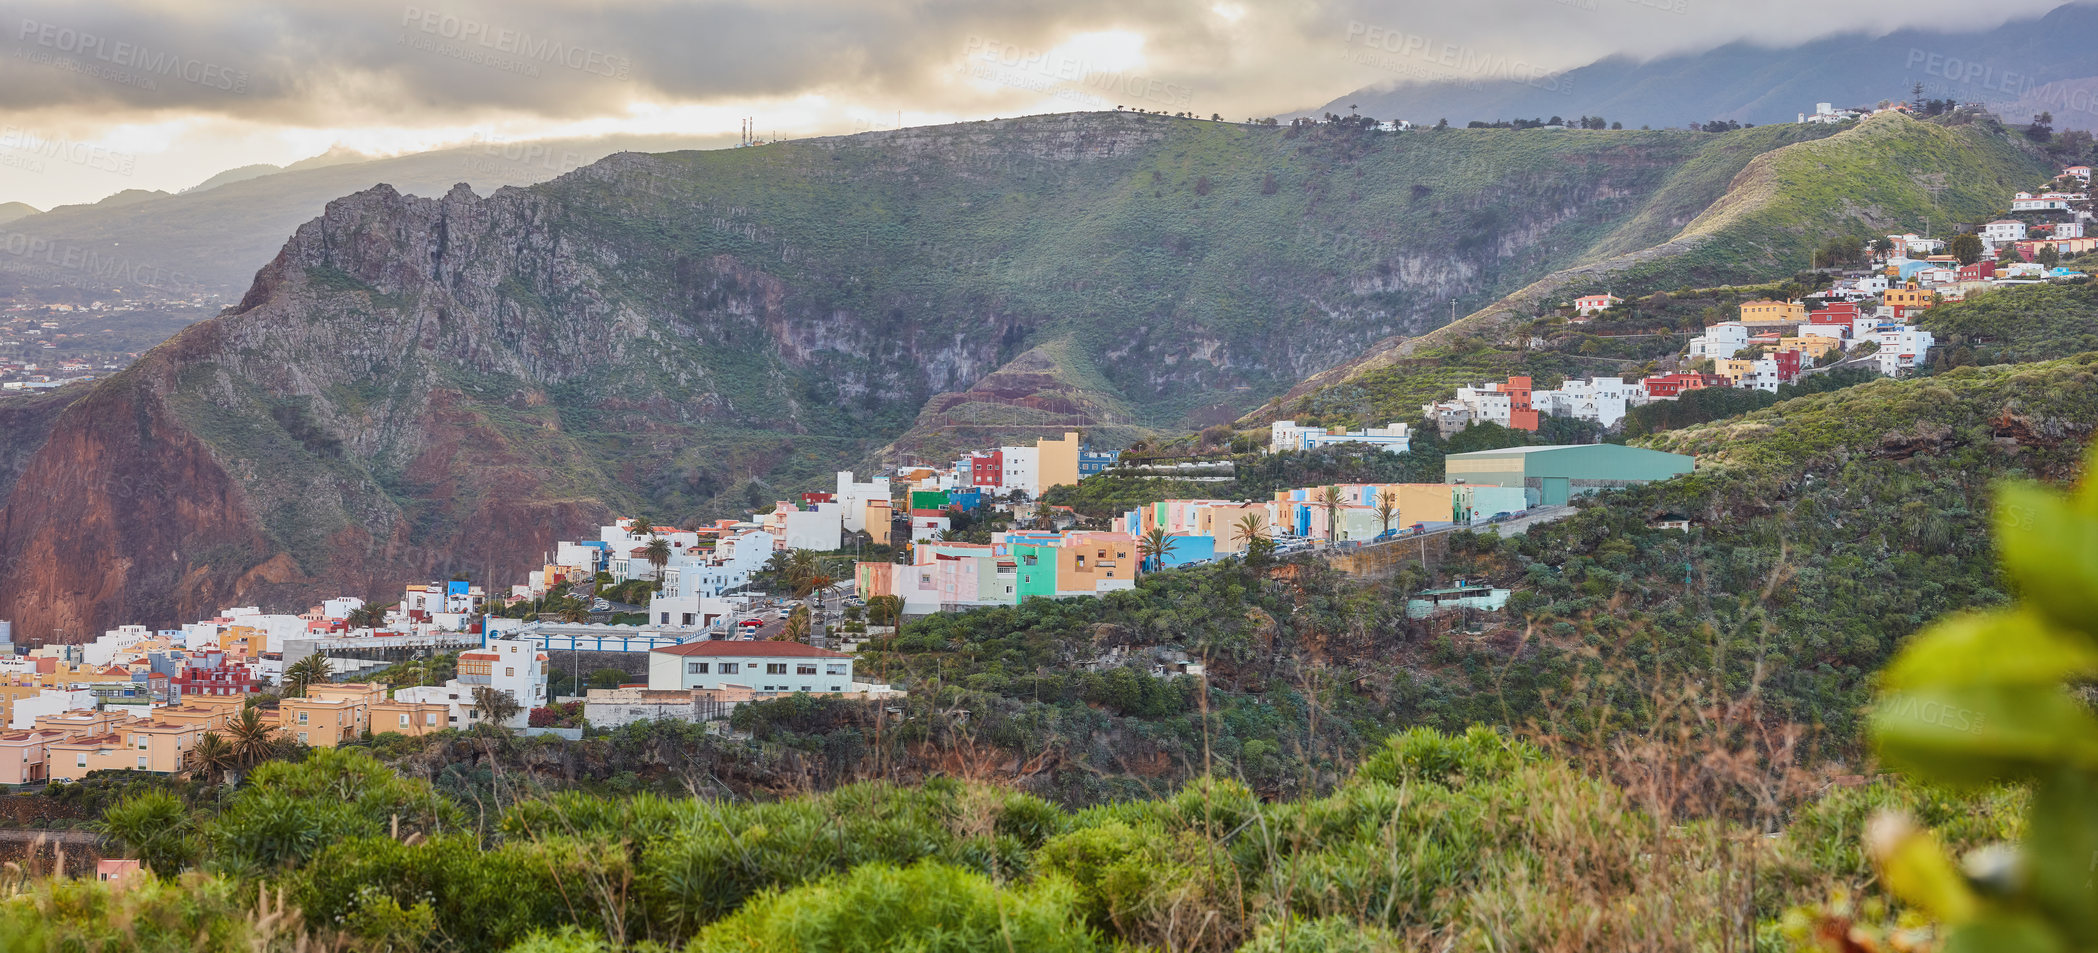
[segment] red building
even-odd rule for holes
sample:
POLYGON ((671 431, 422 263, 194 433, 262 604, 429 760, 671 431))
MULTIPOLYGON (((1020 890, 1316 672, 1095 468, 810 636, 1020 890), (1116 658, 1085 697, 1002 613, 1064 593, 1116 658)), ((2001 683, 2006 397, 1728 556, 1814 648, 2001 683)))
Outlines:
POLYGON ((1776 351, 1774 358, 1778 371, 1778 381, 1783 382, 1788 382, 1797 378, 1802 367, 1802 352, 1794 349, 1776 351))
POLYGON ((1650 397, 1658 399, 1678 397, 1685 392, 1711 386, 1723 386, 1725 380, 1712 375, 1706 375, 1694 373, 1675 373, 1647 377, 1641 382, 1650 397))
POLYGON ((214 667, 184 666, 170 682, 176 697, 199 695, 239 696, 252 693, 257 682, 249 666, 238 663, 223 663, 214 667))
POLYGON ((971 460, 971 485, 978 487, 998 488, 1002 486, 1003 470, 1003 457, 1002 450, 984 454, 972 455, 971 460))
POLYGON ((1958 280, 1965 282, 1985 280, 1994 278, 1996 273, 1996 261, 1989 259, 1984 259, 1969 265, 1961 266, 1958 271, 1958 280))
POLYGON ((1510 428, 1535 432, 1539 425, 1539 416, 1532 403, 1532 378, 1525 376, 1519 377, 1511 376, 1502 389, 1510 397, 1510 428))

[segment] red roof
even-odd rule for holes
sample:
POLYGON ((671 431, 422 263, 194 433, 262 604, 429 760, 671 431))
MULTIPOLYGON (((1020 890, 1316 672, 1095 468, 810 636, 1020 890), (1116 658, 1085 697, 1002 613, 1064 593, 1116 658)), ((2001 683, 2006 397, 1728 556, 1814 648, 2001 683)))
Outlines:
POLYGON ((770 657, 851 658, 847 654, 824 650, 804 643, 779 641, 707 640, 690 642, 674 646, 654 649, 652 652, 691 657, 770 657))

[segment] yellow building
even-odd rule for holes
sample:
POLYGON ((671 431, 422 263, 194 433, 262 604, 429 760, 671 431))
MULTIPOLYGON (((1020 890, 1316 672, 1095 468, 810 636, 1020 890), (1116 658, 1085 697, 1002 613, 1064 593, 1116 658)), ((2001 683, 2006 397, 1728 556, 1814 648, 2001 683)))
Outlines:
POLYGON ((1750 360, 1722 359, 1715 362, 1713 373, 1728 379, 1733 386, 1740 386, 1742 380, 1752 377, 1756 374, 1755 362, 1750 360))
POLYGON ((1139 572, 1134 558, 1134 539, 1125 533, 1087 533, 1078 541, 1056 549, 1057 565, 1055 584, 1057 593, 1096 593, 1106 589, 1118 588, 1121 583, 1132 584, 1139 572))
POLYGON ((1816 360, 1831 352, 1842 351, 1842 341, 1836 338, 1814 335, 1805 335, 1794 337, 1780 337, 1778 350, 1799 350, 1806 360, 1816 360))
POLYGON ((1081 442, 1077 432, 1066 432, 1061 439, 1042 438, 1037 441, 1037 494, 1057 485, 1076 485, 1079 481, 1079 462, 1081 442))
POLYGON ((395 733, 414 737, 449 729, 449 706, 439 703, 419 703, 388 699, 371 705, 369 711, 369 727, 374 734, 395 733))
POLYGON ((1785 302, 1766 299, 1742 303, 1740 321, 1747 324, 1805 323, 1808 319, 1805 305, 1799 301, 1785 302))
POLYGON ((288 698, 279 702, 278 727, 280 732, 302 743, 316 747, 332 747, 360 737, 371 727, 370 719, 373 705, 387 700, 385 686, 370 683, 310 684, 304 698, 288 698))
POLYGON ((1883 295, 1883 304, 1891 307, 1930 308, 1938 301, 1935 292, 1921 288, 1912 280, 1903 288, 1889 288, 1883 295))
POLYGON ((47 746, 48 776, 55 781, 74 781, 96 770, 124 770, 171 774, 179 773, 187 768, 190 754, 205 729, 198 725, 153 721, 122 725, 112 732, 57 741, 47 746))
MULTIPOLYGON (((187 704, 156 709, 152 713, 154 720, 178 724, 195 725, 206 732, 223 730, 238 713, 239 706, 187 704)), ((226 699, 231 696, 218 696, 226 699)))
POLYGON ((1215 540, 1215 550, 1218 555, 1234 554, 1244 552, 1249 542, 1241 533, 1240 526, 1244 518, 1249 515, 1257 516, 1269 536, 1276 531, 1271 522, 1268 506, 1261 504, 1236 505, 1219 504, 1204 507, 1199 511, 1194 535, 1207 535, 1215 540))

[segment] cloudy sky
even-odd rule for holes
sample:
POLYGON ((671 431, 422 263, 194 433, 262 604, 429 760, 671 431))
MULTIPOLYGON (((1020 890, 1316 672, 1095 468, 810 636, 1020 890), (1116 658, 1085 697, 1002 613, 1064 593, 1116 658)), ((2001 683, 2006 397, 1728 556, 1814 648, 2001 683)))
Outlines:
POLYGON ((1982 28, 2056 7, 2061 0, 1754 0, 1382 0, 706 0, 505 0, 498 2, 315 0, 21 0, 8 4, 0 52, 0 200, 50 205, 94 200, 126 188, 179 190, 235 165, 290 162, 339 146, 385 155, 491 138, 507 140, 630 132, 736 136, 742 116, 754 117, 760 135, 789 137, 998 116, 1130 106, 1245 119, 1306 108, 1391 77, 1348 56, 1368 31, 1383 31, 1558 71, 1621 52, 1647 59, 1742 40, 1788 45, 1830 34, 1929 24, 1951 29, 1982 28))

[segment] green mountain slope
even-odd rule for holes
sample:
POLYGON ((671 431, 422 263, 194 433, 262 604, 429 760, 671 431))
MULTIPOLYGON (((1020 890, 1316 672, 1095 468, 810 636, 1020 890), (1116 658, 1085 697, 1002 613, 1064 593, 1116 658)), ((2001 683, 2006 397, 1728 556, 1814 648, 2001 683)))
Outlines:
MULTIPOLYGON (((1683 288, 1761 282, 1810 267, 1812 251, 1832 236, 1863 240, 1875 234, 1931 228, 1939 232, 2002 208, 2008 195, 2055 171, 1988 120, 1946 126, 1886 113, 1824 139, 1794 144, 1756 156, 1731 178, 1725 192, 1665 241, 1559 271, 1431 334, 1384 342, 1361 357, 1311 378, 1291 391, 1289 401, 1372 373, 1416 354, 1430 355, 1467 338, 1498 344, 1511 328, 1580 295, 1607 290, 1626 297, 1683 288)), ((1712 171, 1687 164, 1676 177, 1709 183, 1712 171)), ((1637 242, 1619 241, 1611 249, 1631 249, 1637 242)))
MULTIPOLYGON (((571 538, 617 510, 669 521, 744 512, 883 452, 933 455, 1084 423, 1108 438, 1233 418, 1313 372, 1390 335, 1434 327, 1455 297, 1486 302, 1575 260, 1595 244, 1668 227, 1697 202, 1666 184, 1688 162, 1746 163, 1755 152, 1829 134, 1808 126, 1731 133, 1474 131, 1387 134, 1356 127, 1272 128, 1129 114, 1069 114, 713 151, 617 155, 535 187, 419 200, 382 187, 339 200, 295 235, 230 312, 178 335, 42 429, 4 438, 35 450, 0 521, 0 609, 34 639, 126 621, 172 622, 235 600, 297 602, 344 589, 376 597, 404 580, 463 571, 498 582, 522 576, 554 538, 571 538), (114 471, 153 491, 125 501, 71 478, 82 466, 114 471)), ((272 175, 170 200, 238 197, 273 181, 346 167, 272 175)))

